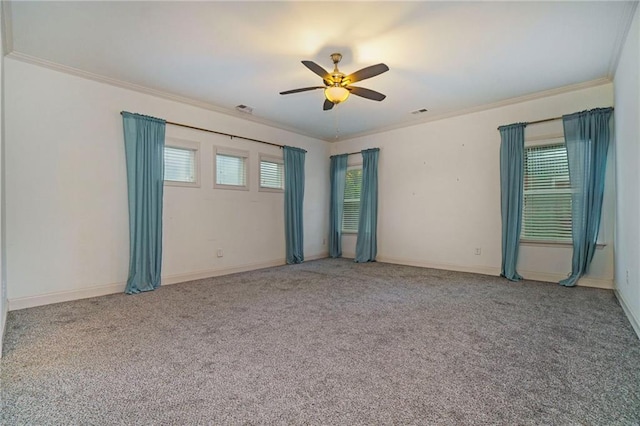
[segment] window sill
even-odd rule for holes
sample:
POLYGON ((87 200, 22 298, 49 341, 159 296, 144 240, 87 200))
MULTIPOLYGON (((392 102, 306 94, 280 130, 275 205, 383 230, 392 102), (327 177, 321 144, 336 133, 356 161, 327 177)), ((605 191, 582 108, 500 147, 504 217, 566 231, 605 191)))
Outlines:
POLYGON ((178 181, 164 180, 164 186, 186 187, 199 188, 201 185, 197 182, 188 182, 178 181))
MULTIPOLYGON (((521 239, 520 242, 521 245, 533 246, 546 247, 563 247, 572 248, 573 244, 570 242, 563 242, 547 241, 529 240, 525 240, 521 239)), ((596 243, 596 249, 603 249, 608 244, 600 243, 596 243)))
POLYGON ((247 186, 228 185, 222 184, 214 184, 214 189, 234 190, 247 191, 249 191, 249 187, 247 186))
POLYGON ((284 193, 284 189, 275 188, 263 187, 259 187, 259 192, 263 192, 280 193, 284 193))

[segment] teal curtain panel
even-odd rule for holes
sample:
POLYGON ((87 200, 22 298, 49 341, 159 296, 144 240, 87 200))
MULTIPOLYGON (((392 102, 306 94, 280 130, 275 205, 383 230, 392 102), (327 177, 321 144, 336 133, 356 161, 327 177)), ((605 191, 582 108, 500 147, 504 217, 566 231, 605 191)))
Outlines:
POLYGON ((305 180, 305 157, 306 151, 295 147, 283 146, 284 157, 285 179, 285 188, 284 192, 285 204, 285 229, 286 251, 286 262, 291 265, 304 262, 303 239, 303 207, 305 180))
POLYGON ((329 241, 329 255, 333 258, 338 258, 342 256, 342 224, 344 205, 344 198, 346 181, 346 177, 348 154, 331 156, 330 165, 330 218, 329 241))
POLYGON ((587 273, 595 252, 601 217, 605 179, 606 160, 611 136, 613 108, 599 108, 563 116, 563 122, 569 168, 569 175, 572 192, 572 234, 573 250, 571 275, 566 279, 559 282, 562 286, 575 286, 581 276, 587 273))
POLYGON ((354 261, 359 263, 370 262, 374 262, 377 254, 377 224, 378 202, 378 166, 379 148, 362 150, 363 162, 362 187, 357 241, 356 244, 356 256, 354 261))
POLYGON ((130 244, 130 253, 129 272, 125 292, 131 294, 153 290, 160 286, 162 255, 162 228, 164 169, 165 121, 157 118, 123 112, 124 141, 125 147, 128 193, 130 244))
POLYGON ((502 224, 502 256, 501 275, 511 281, 519 281, 523 279, 516 271, 522 222, 523 207, 524 165, 524 134, 526 123, 516 123, 510 125, 498 127, 501 136, 500 157, 501 212, 502 224))

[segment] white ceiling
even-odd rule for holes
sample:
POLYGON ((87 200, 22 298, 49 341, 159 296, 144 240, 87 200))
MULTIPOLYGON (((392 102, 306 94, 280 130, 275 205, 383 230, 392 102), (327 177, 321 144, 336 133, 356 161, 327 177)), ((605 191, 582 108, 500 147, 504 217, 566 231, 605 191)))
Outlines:
POLYGON ((14 56, 24 59, 30 57, 202 102, 238 115, 233 108, 241 103, 252 107, 254 119, 330 141, 414 123, 529 94, 611 76, 634 6, 633 2, 194 2, 43 2, 13 1, 10 8, 9 39, 14 56), (321 90, 281 96, 280 91, 321 84, 321 79, 302 65, 301 60, 312 60, 330 71, 329 55, 335 51, 344 54, 340 69, 347 74, 382 61, 391 68, 388 72, 357 84, 388 95, 384 101, 376 102, 352 96, 329 112, 322 111, 323 95, 321 90), (416 116, 409 112, 426 107, 430 112, 416 116))

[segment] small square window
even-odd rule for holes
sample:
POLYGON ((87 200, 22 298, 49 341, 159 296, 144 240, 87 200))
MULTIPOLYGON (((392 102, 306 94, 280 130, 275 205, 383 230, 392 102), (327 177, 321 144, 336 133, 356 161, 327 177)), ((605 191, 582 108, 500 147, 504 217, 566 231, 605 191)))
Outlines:
POLYGON ((217 148, 215 152, 215 161, 214 165, 215 171, 215 175, 214 188, 248 190, 248 169, 247 165, 248 161, 249 153, 245 151, 230 150, 222 148, 217 148))
POLYGON ((283 159, 275 157, 260 155, 260 164, 259 189, 260 191, 275 192, 282 192, 284 189, 284 164, 283 159))
POLYGON ((199 187, 199 144, 195 142, 184 141, 173 139, 167 139, 164 150, 164 177, 165 185, 199 187))

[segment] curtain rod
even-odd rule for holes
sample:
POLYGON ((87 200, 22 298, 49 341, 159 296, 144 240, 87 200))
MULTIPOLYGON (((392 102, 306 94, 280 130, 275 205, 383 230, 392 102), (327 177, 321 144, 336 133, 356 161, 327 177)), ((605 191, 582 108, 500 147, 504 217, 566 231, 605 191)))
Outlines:
POLYGON ((562 116, 558 116, 560 117, 556 117, 539 120, 528 122, 526 123, 527 125, 536 124, 547 122, 555 121, 563 119, 562 118, 562 116))
POLYGON ((361 152, 363 151, 360 151, 356 152, 346 153, 340 154, 336 154, 329 157, 333 157, 339 155, 355 155, 363 153, 361 152))
MULTIPOLYGON (((523 123, 526 125, 537 124, 541 123, 554 121, 562 119, 562 116, 558 117, 556 117, 539 120, 528 122, 523 123)), ((501 126, 500 126, 496 129, 499 130, 501 126)))
POLYGON ((278 144, 261 140, 240 136, 226 133, 198 127, 167 121, 166 120, 166 124, 197 130, 217 134, 227 136, 232 139, 234 138, 246 140, 283 148, 285 146, 278 144))
POLYGON ((359 152, 346 153, 340 154, 331 155, 330 158, 333 157, 340 155, 345 155, 349 156, 352 155, 361 154, 360 150, 359 152))
POLYGON ((560 120, 564 117, 563 116, 560 116, 556 117, 544 119, 533 121, 527 122, 524 124, 529 125, 536 124, 553 121, 560 120))
MULTIPOLYGON (((230 137, 231 139, 235 138, 240 139, 261 143, 278 147, 283 149, 284 145, 274 143, 260 140, 226 133, 212 130, 193 126, 174 122, 168 121, 165 120, 165 123, 172 125, 191 129, 217 134, 230 137)), ((122 111, 121 114, 122 115, 124 111, 122 111)))

